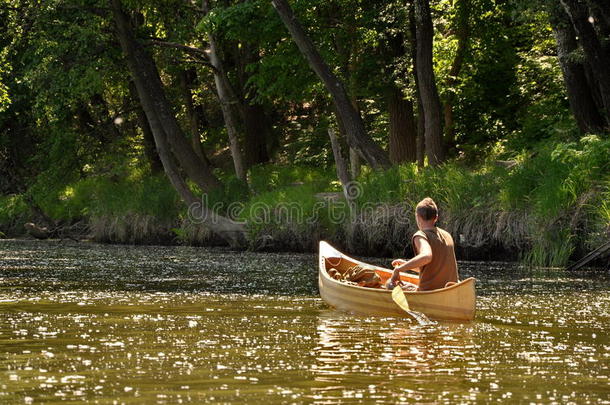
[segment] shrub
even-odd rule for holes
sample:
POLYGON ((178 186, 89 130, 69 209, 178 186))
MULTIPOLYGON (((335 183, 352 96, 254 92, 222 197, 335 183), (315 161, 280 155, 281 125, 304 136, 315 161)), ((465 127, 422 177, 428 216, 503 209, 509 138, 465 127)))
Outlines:
POLYGON ((20 234, 24 233, 23 224, 28 221, 28 220, 31 215, 30 209, 24 199, 23 195, 8 195, 6 196, 0 196, 0 232, 8 234, 20 234))

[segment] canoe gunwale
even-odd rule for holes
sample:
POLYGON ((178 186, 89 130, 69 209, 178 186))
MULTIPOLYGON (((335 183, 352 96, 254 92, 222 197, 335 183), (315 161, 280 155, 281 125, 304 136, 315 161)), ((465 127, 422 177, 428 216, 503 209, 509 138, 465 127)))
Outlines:
MULTIPOLYGON (((393 270, 377 266, 373 266, 369 264, 354 259, 338 251, 326 242, 321 240, 320 244, 321 246, 319 258, 324 259, 336 257, 350 261, 355 264, 364 265, 368 267, 372 267, 377 271, 381 271, 389 273, 393 273, 393 270), (340 256, 326 256, 322 254, 322 245, 323 243, 332 249, 332 253, 336 253, 340 256)), ((349 288, 384 294, 391 294, 390 290, 385 289, 364 287, 355 285, 346 284, 332 278, 328 275, 324 261, 320 259, 319 273, 321 276, 339 286, 349 288)), ((459 288, 468 283, 476 281, 474 277, 470 277, 455 284, 440 289, 424 291, 405 291, 405 295, 415 295, 436 294, 453 289, 459 288)), ((418 278, 418 276, 409 274, 409 277, 418 278)))

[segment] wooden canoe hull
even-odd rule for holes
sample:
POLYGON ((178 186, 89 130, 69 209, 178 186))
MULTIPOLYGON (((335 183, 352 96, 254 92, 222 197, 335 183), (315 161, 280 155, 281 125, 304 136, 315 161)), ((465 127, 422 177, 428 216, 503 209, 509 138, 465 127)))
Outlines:
MULTIPOLYGON (((329 277, 326 270, 331 267, 337 268, 340 272, 356 264, 363 265, 375 269, 384 282, 392 275, 392 270, 370 265, 349 257, 336 250, 326 242, 321 240, 319 254, 319 288, 322 299, 331 306, 340 310, 366 315, 409 317, 392 299, 390 290, 378 288, 368 288, 345 284, 329 277)), ((454 285, 439 290, 404 292, 411 309, 421 312, 435 320, 470 321, 474 319, 476 298, 474 278, 468 278, 454 285)), ((417 275, 401 274, 401 279, 416 284, 420 283, 417 275)))

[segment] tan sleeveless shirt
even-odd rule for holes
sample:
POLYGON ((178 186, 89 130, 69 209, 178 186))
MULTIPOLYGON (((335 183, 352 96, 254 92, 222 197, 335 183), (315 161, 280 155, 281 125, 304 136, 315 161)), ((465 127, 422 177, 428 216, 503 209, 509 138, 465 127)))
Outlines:
POLYGON ((454 242, 450 234, 441 228, 435 227, 435 229, 416 232, 413 236, 412 241, 415 253, 419 253, 414 242, 416 237, 422 237, 427 240, 431 247, 432 251, 432 258, 431 262, 421 268, 420 277, 420 281, 418 290, 431 290, 443 288, 447 282, 458 282, 457 264, 454 249, 454 242))

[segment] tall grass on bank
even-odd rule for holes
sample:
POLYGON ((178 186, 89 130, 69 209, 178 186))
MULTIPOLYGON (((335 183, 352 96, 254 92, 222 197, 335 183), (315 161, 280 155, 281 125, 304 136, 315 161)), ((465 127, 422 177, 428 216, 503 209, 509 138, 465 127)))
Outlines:
POLYGON ((66 205, 67 215, 88 218, 90 226, 91 238, 97 241, 116 243, 169 243, 173 241, 174 236, 171 231, 175 224, 179 214, 180 203, 176 193, 164 177, 154 177, 132 178, 120 181, 96 177, 89 178, 79 181, 66 190, 72 194, 72 198, 68 198, 66 205))
MULTIPOLYGON (((243 217, 250 222, 251 239, 262 239, 267 236, 274 240, 285 240, 290 248, 314 250, 317 239, 322 237, 362 254, 400 255, 416 228, 412 207, 426 195, 436 200, 441 210, 440 225, 452 233, 460 247, 472 250, 487 250, 489 258, 494 258, 493 251, 499 249, 534 266, 564 266, 573 255, 580 255, 599 245, 610 236, 610 214, 608 198, 610 194, 610 141, 589 135, 578 142, 541 145, 535 156, 526 152, 513 156, 515 164, 508 169, 492 160, 474 169, 453 161, 438 167, 421 169, 412 164, 402 165, 383 172, 365 171, 359 179, 358 213, 350 220, 345 219, 337 223, 333 215, 319 215, 314 224, 284 221, 272 212, 271 221, 253 221, 253 217, 243 217)), ((307 185, 291 188, 282 186, 252 198, 248 204, 263 203, 267 206, 279 207, 288 202, 301 205, 305 214, 310 213, 316 201, 312 196, 317 192, 341 189, 332 181, 327 184, 307 185)), ((332 211, 326 206, 324 214, 332 211)))
MULTIPOLYGON (((344 200, 333 169, 296 166, 263 165, 252 168, 249 173, 249 189, 233 176, 223 176, 224 190, 206 196, 208 204, 216 207, 222 214, 247 223, 251 248, 256 249, 315 251, 319 240, 326 239, 351 252, 366 255, 401 256, 416 228, 413 206, 426 195, 436 200, 441 211, 439 225, 451 232, 461 250, 487 252, 486 259, 494 259, 494 252, 504 251, 503 259, 514 258, 535 266, 560 266, 598 246, 610 237, 610 141, 589 135, 578 142, 540 144, 535 154, 525 152, 509 156, 515 163, 509 168, 499 165, 492 159, 474 168, 455 161, 436 167, 419 168, 413 164, 400 165, 383 172, 365 170, 357 180, 357 209, 352 213, 344 200)), ((93 240, 121 243, 178 243, 202 245, 216 245, 220 241, 210 230, 188 219, 185 207, 165 177, 136 174, 125 178, 94 176, 72 182, 35 199, 47 215, 64 222, 87 221, 93 240)), ((10 233, 33 215, 22 196, 0 196, 0 231, 10 233)))
MULTIPOLYGON (((164 176, 141 176, 119 179, 112 177, 92 176, 65 185, 34 188, 31 192, 31 199, 44 214, 56 222, 58 226, 68 226, 79 221, 85 221, 88 226, 89 234, 84 236, 100 242, 123 243, 172 243, 176 235, 170 230, 177 225, 183 208, 178 196, 164 176)), ((26 202, 24 196, 0 196, 0 231, 17 236, 23 234, 23 223, 30 221, 42 221, 26 202)))

